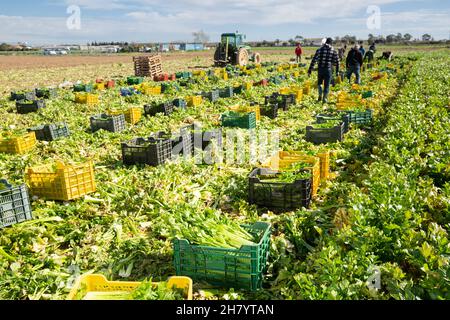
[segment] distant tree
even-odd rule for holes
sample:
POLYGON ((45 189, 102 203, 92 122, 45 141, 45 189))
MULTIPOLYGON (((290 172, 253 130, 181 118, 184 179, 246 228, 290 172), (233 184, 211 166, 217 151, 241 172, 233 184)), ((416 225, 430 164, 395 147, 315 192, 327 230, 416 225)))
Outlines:
POLYGON ((375 40, 375 36, 374 35, 370 33, 368 36, 368 42, 371 43, 375 40))
POLYGON ((192 34, 194 38, 194 42, 199 43, 205 43, 209 42, 209 36, 202 30, 201 30, 197 32, 193 32, 192 34))
POLYGON ((411 34, 407 33, 406 32, 403 36, 403 39, 407 41, 409 41, 413 38, 411 34))
POLYGON ((302 42, 304 39, 304 37, 299 35, 296 35, 295 38, 295 40, 299 41, 297 42, 302 42))
POLYGON ((422 35, 422 41, 431 41, 432 37, 430 34, 426 34, 422 35))
POLYGON ((395 38, 396 41, 398 42, 402 41, 403 37, 401 33, 397 33, 396 37, 395 38))
POLYGON ((396 35, 392 34, 388 34, 390 35, 386 36, 386 41, 387 43, 391 43, 395 42, 396 38, 396 35))
POLYGON ((281 41, 280 39, 276 39, 274 42, 276 46, 280 45, 281 41))
POLYGON ((296 43, 296 41, 295 40, 291 38, 291 39, 288 40, 288 42, 290 46, 294 46, 296 43))
POLYGON ((0 51, 9 51, 10 49, 10 45, 6 44, 7 43, 4 43, 0 44, 0 51))
POLYGON ((266 47, 267 45, 268 47, 268 41, 264 40, 262 42, 262 46, 266 47))

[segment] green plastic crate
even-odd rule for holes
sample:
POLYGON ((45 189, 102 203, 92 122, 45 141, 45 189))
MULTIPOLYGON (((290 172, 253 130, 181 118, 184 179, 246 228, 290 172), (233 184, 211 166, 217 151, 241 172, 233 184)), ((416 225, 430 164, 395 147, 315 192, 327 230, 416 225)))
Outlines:
POLYGON ((130 85, 137 85, 143 83, 143 78, 141 77, 128 77, 127 80, 127 84, 130 85))
POLYGON ((372 121, 373 114, 373 110, 372 109, 368 109, 364 111, 345 111, 345 112, 349 117, 349 121, 350 123, 361 124, 370 124, 372 121))
POLYGON ((256 116, 255 112, 241 113, 230 111, 226 112, 221 115, 221 122, 223 127, 230 127, 248 129, 252 129, 256 128, 256 116))
POLYGON ((178 239, 173 240, 174 256, 174 264, 177 276, 187 276, 191 278, 195 281, 204 281, 212 285, 229 288, 244 289, 252 291, 256 291, 262 287, 264 273, 267 267, 267 262, 270 249, 270 244, 271 224, 264 222, 257 222, 252 225, 243 225, 242 227, 259 239, 258 244, 251 246, 243 246, 239 249, 230 249, 205 246, 191 245, 188 240, 178 239))

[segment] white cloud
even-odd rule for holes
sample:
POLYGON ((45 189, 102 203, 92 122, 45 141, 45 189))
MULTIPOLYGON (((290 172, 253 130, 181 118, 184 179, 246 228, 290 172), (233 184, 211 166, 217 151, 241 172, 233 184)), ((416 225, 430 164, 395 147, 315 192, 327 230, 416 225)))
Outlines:
POLYGON ((81 7, 82 30, 67 30, 65 24, 67 16, 57 18, 47 17, 26 17, 0 16, 0 38, 4 41, 32 41, 37 42, 72 41, 83 42, 96 40, 161 41, 168 41, 180 39, 188 40, 192 39, 192 32, 203 28, 214 40, 223 31, 248 29, 248 39, 270 39, 291 37, 299 33, 306 36, 313 36, 354 34, 362 37, 369 33, 414 32, 425 32, 446 37, 448 32, 449 13, 422 10, 397 12, 383 12, 383 5, 402 2, 407 0, 327 0, 317 1, 295 0, 182 0, 175 1, 149 0, 65 0, 64 5, 76 4, 81 7), (367 30, 366 23, 367 16, 366 7, 376 4, 382 8, 382 28, 379 32, 367 30), (97 18, 86 18, 90 16, 97 18))

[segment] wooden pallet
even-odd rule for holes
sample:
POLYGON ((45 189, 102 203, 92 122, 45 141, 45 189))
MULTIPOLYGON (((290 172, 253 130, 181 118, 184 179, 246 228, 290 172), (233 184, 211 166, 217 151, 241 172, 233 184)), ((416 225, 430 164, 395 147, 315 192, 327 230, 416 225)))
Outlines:
POLYGON ((148 77, 152 77, 157 76, 163 73, 162 69, 161 58, 162 57, 158 54, 150 56, 145 56, 133 57, 135 72, 136 76, 144 77, 144 76, 148 77))

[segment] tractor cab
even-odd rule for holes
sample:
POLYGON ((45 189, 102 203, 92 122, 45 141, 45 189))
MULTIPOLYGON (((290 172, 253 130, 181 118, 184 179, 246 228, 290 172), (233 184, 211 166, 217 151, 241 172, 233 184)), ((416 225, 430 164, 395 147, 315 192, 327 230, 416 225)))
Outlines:
POLYGON ((237 48, 243 45, 243 39, 245 39, 245 35, 241 34, 233 33, 226 33, 221 35, 221 44, 223 45, 227 45, 227 44, 237 48))

